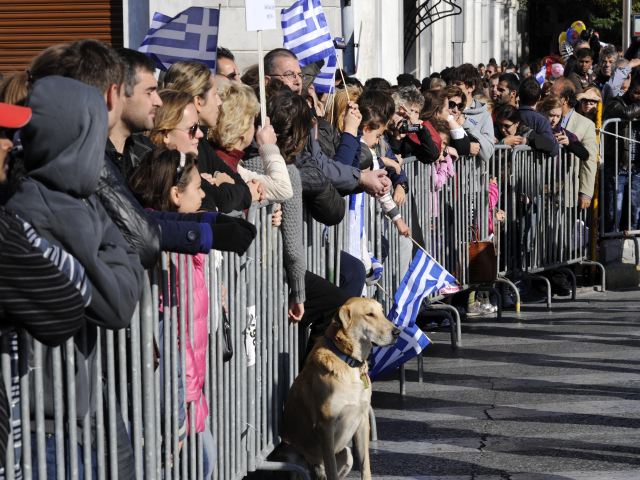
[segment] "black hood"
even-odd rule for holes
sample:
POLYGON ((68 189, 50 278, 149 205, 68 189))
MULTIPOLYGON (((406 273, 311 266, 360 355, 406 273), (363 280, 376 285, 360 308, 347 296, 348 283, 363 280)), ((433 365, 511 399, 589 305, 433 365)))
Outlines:
POLYGON ((39 181, 51 189, 66 193, 75 197, 86 198, 95 192, 104 162, 104 154, 108 133, 107 109, 103 95, 95 88, 73 79, 56 76, 50 76, 38 80, 31 91, 27 104, 33 111, 32 119, 22 130, 21 136, 24 147, 24 156, 27 175, 39 181))

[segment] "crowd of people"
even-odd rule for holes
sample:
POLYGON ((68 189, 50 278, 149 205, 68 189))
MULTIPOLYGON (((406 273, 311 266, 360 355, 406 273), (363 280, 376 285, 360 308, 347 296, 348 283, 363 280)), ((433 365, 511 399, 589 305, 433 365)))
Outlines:
MULTIPOLYGON (((49 47, 33 59, 27 72, 5 76, 0 87, 0 170, 2 205, 0 212, 0 317, 4 325, 23 328, 50 349, 85 328, 85 340, 76 342, 76 413, 80 419, 92 408, 88 398, 99 379, 92 374, 96 356, 95 333, 97 327, 117 330, 128 326, 142 289, 144 272, 156 264, 162 251, 187 254, 193 268, 193 331, 187 328, 184 402, 194 406, 181 412, 183 422, 191 415, 204 446, 204 479, 213 476, 215 452, 203 387, 207 372, 209 300, 205 277, 205 257, 212 249, 244 255, 257 233, 244 214, 256 201, 273 203, 272 228, 280 228, 283 244, 283 264, 289 289, 289 319, 311 327, 312 339, 323 333, 338 308, 350 297, 362 295, 366 284, 377 280, 379 261, 368 252, 366 235, 340 254, 341 274, 337 285, 308 271, 302 237, 304 211, 326 226, 346 221, 344 195, 372 195, 398 232, 405 265, 409 264, 413 247, 409 236, 424 244, 415 205, 410 206, 412 230, 400 212, 410 186, 402 161, 411 156, 431 169, 437 190, 456 174, 456 160, 464 155, 490 161, 496 145, 527 145, 553 157, 564 147, 580 160, 577 204, 584 210, 592 205, 598 162, 598 129, 602 118, 636 119, 640 114, 640 59, 626 59, 610 46, 594 52, 589 44, 576 47, 573 61, 554 65, 542 83, 531 74, 533 68, 492 60, 486 65, 465 64, 438 72, 420 81, 410 74, 399 75, 396 86, 379 77, 362 82, 339 71, 334 95, 318 95, 313 88, 314 70, 301 67, 294 53, 279 47, 264 56, 266 121, 260 124, 258 67, 250 67, 241 75, 232 52, 218 47, 217 73, 194 61, 179 61, 156 78, 156 65, 146 55, 130 49, 115 49, 92 39, 49 47)), ((634 220, 640 214, 640 181, 633 156, 631 181, 627 182, 627 161, 614 168, 604 158, 610 189, 609 221, 619 226, 625 188, 630 190, 634 220)), ((19 422, 5 423, 10 405, 19 419, 19 389, 0 390, 0 443, 4 449, 8 429, 20 429, 19 422)), ((472 297, 467 306, 467 315, 495 312, 488 300, 472 297)), ((497 184, 493 179, 488 186, 492 218, 500 222, 505 214, 496 208, 497 184)), ((47 435, 48 472, 55 473, 55 438, 47 435)), ((45 370, 45 399, 52 398, 52 372, 45 370)), ((133 475, 125 453, 120 462, 122 479, 133 475)), ((556 279, 555 294, 568 294, 566 285, 556 279)), ((45 418, 53 418, 52 402, 45 400, 45 418)), ((48 435, 53 433, 53 422, 45 422, 48 435)), ((130 443, 125 432, 117 445, 130 443)), ((15 359, 17 345, 14 334, 11 344, 15 359)))

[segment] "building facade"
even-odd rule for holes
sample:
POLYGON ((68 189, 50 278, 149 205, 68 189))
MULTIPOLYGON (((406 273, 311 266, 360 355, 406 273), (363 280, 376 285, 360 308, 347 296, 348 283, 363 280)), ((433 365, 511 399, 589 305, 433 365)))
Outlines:
MULTIPOLYGON (((347 50, 341 52, 340 59, 348 71, 363 79, 378 76, 393 81, 399 73, 410 72, 421 78, 446 67, 464 62, 485 63, 490 59, 519 61, 523 54, 523 26, 521 6, 525 0, 430 0, 426 2, 410 0, 321 0, 333 37, 342 36, 349 41, 347 50), (411 42, 416 21, 415 11, 432 13, 431 18, 438 17, 440 13, 452 8, 455 3, 459 14, 438 19, 411 42)), ((153 13, 158 11, 171 16, 190 6, 221 6, 219 44, 233 51, 242 69, 258 62, 257 33, 245 31, 245 0, 121 0, 35 0, 29 3, 0 0, 0 29, 7 35, 0 34, 0 71, 22 69, 38 51, 51 44, 83 38, 97 38, 114 44, 137 48, 146 33, 153 13), (49 31, 43 31, 43 19, 51 19, 49 31), (3 64, 2 55, 7 59, 3 64)), ((282 33, 279 29, 263 32, 263 47, 265 51, 282 45, 282 33)), ((278 26, 280 9, 292 4, 294 0, 275 0, 278 26)))

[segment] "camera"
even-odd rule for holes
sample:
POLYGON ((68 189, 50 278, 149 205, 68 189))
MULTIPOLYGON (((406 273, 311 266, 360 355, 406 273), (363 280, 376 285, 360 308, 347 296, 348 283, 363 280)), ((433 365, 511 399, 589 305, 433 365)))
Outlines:
POLYGON ((343 37, 335 37, 333 40, 334 48, 341 50, 345 50, 347 47, 347 43, 343 37))
POLYGON ((400 122, 400 123, 398 127, 398 132, 402 134, 411 133, 417 133, 422 127, 422 125, 418 124, 411 124, 405 119, 400 122))

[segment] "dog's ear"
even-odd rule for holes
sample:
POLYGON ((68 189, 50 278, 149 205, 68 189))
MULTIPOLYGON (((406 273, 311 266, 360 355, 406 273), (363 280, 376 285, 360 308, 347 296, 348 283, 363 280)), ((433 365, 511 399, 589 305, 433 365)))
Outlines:
POLYGON ((351 313, 349 305, 342 305, 338 312, 337 319, 345 331, 350 326, 351 320, 351 313))

